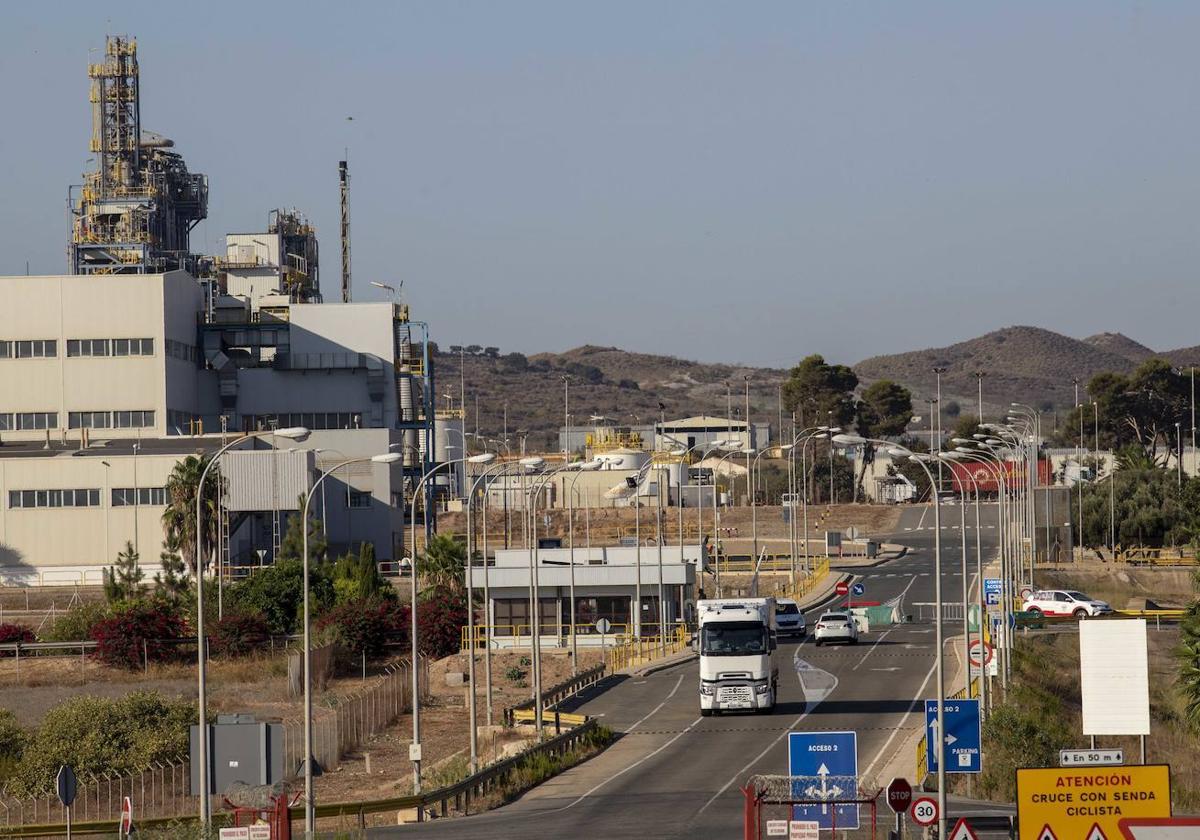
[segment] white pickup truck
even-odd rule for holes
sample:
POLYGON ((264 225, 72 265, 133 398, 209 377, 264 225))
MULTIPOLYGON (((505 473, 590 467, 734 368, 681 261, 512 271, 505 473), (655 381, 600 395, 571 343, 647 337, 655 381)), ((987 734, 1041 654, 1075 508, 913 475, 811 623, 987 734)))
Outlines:
POLYGON ((700 707, 703 717, 728 710, 773 711, 776 703, 778 686, 776 606, 773 598, 699 600, 697 604, 700 681, 700 707))

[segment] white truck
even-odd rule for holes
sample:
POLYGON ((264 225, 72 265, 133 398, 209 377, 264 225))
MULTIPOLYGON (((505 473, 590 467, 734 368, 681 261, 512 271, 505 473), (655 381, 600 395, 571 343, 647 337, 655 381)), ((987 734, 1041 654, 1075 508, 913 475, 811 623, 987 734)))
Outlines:
POLYGON ((778 687, 776 607, 774 598, 705 599, 697 602, 701 715, 706 716, 729 710, 774 711, 778 687))

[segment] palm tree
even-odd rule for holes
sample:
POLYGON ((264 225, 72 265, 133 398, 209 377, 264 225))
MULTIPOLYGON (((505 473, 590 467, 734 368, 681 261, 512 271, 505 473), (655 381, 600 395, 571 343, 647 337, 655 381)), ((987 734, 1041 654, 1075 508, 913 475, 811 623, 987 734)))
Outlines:
MULTIPOLYGON (((197 574, 195 527, 196 521, 196 488, 211 456, 205 455, 187 457, 177 463, 167 481, 167 506, 162 515, 161 520, 167 541, 176 547, 193 576, 197 574)), ((218 469, 214 467, 205 482, 203 506, 204 545, 211 551, 215 546, 219 536, 218 503, 221 481, 218 469)), ((202 564, 207 567, 207 556, 202 564)))
POLYGON ((430 590, 444 590, 458 594, 464 592, 466 551, 462 543, 447 535, 438 534, 430 539, 423 554, 418 557, 417 572, 430 590))

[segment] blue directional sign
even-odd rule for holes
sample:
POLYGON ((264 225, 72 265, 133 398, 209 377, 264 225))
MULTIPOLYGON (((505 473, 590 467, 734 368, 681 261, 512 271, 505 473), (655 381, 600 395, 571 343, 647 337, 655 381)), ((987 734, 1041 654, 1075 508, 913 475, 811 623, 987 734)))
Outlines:
MULTIPOLYGON (((858 757, 856 731, 836 732, 790 732, 788 741, 789 776, 805 778, 794 782, 793 798, 821 802, 857 798, 858 757)), ((793 821, 817 821, 822 829, 857 829, 859 825, 858 805, 853 803, 829 806, 817 804, 793 806, 793 821)))
POLYGON ((938 738, 937 723, 937 700, 926 700, 926 732, 927 764, 930 772, 937 772, 940 757, 934 746, 940 741, 944 743, 942 753, 946 761, 945 772, 950 773, 980 773, 982 769, 979 701, 975 699, 963 700, 945 700, 943 716, 946 730, 943 737, 938 738))
POLYGON ((851 588, 851 594, 856 597, 865 596, 866 588, 864 583, 858 582, 860 583, 854 583, 851 588))
POLYGON ((985 604, 991 606, 1000 604, 1002 600, 1002 580, 997 578, 985 578, 984 585, 985 604))

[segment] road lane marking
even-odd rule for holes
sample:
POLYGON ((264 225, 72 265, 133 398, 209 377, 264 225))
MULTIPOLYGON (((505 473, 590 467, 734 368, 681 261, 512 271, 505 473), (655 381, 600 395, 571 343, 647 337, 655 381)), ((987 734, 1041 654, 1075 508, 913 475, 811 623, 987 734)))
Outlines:
POLYGON ((867 652, 864 654, 856 665, 852 667, 851 671, 857 671, 858 669, 875 650, 887 635, 891 633, 895 628, 893 627, 883 633, 880 636, 867 652))
MULTIPOLYGON (((650 753, 600 782, 571 802, 560 808, 542 813, 555 813, 567 810, 582 801, 608 783, 636 767, 661 752, 687 733, 703 719, 698 717, 684 729, 658 748, 650 753)), ((675 695, 683 681, 685 675, 681 674, 675 685, 661 704, 634 724, 627 730, 627 734, 632 733, 634 729, 658 711, 675 695)))
POLYGON ((929 507, 927 506, 923 508, 921 516, 916 526, 916 530, 921 530, 925 517, 929 511, 929 507))
POLYGON ((836 689, 839 682, 837 676, 825 670, 815 668, 807 662, 799 658, 799 647, 793 657, 795 668, 805 694, 806 705, 804 711, 793 721, 753 759, 745 765, 732 777, 696 812, 696 816, 702 813, 737 781, 741 778, 746 771, 758 762, 793 730, 823 701, 836 689), (801 673, 822 674, 832 682, 827 687, 815 688, 813 693, 816 699, 808 700, 808 688, 801 673))
POLYGON ((632 725, 626 730, 626 734, 631 733, 639 726, 649 718, 659 711, 675 694, 681 685, 685 675, 681 674, 675 685, 665 699, 661 702, 651 711, 632 725))
MULTIPOLYGON (((927 685, 937 669, 937 662, 935 657, 935 661, 922 684, 915 695, 909 708, 894 729, 889 737, 865 771, 861 775, 868 778, 872 771, 879 762, 897 735, 903 728, 905 723, 919 702, 924 699, 927 685)), ((925 708, 922 702, 921 709, 925 708)))

